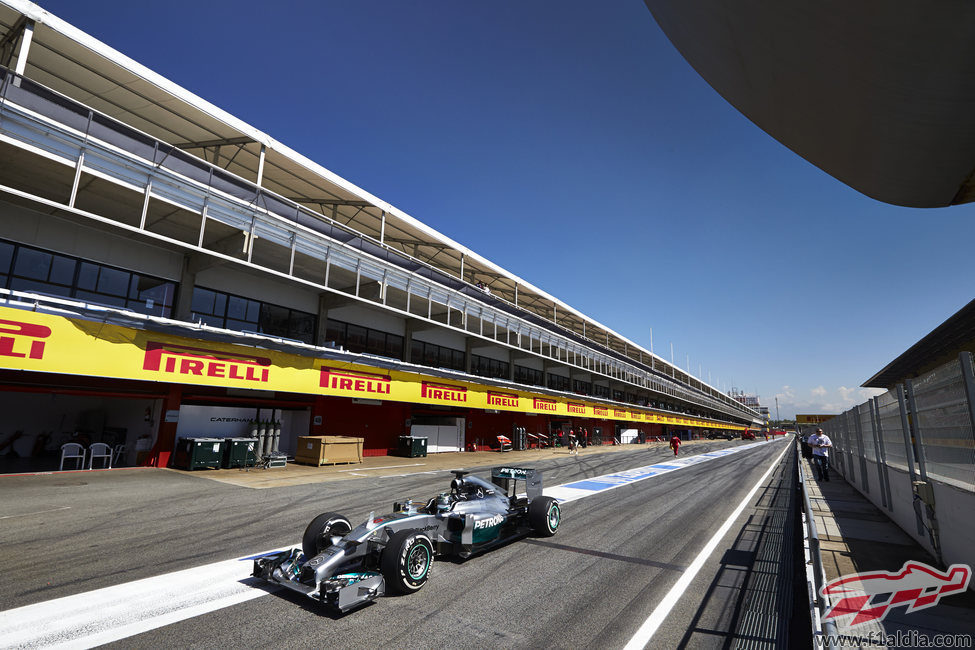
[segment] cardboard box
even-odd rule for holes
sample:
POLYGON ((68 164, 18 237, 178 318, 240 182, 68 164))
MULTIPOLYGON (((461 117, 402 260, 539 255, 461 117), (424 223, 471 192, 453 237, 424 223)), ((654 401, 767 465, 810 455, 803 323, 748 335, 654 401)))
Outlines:
POLYGON ((295 454, 295 462, 319 466, 324 464, 347 463, 358 463, 362 461, 363 438, 344 436, 328 435, 330 436, 298 436, 297 441, 297 448, 295 454))

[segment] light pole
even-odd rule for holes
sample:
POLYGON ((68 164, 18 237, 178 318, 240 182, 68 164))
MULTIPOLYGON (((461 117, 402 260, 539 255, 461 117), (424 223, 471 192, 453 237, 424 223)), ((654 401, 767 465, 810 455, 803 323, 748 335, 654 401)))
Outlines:
POLYGON ((777 395, 775 398, 776 408, 776 420, 780 422, 779 410, 778 399, 777 395))

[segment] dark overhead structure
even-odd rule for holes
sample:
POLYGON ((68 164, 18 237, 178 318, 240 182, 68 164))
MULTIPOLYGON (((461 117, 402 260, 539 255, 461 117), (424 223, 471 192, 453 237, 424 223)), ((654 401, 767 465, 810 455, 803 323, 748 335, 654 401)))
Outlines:
POLYGON ((713 0, 644 0, 662 30, 694 69, 726 100, 769 135, 827 173, 873 199, 900 206, 928 208, 971 202, 975 197, 975 69, 975 3, 957 0, 939 2, 826 0, 811 3, 794 0, 754 0, 730 3, 713 0))
POLYGON ((953 315, 864 383, 863 387, 885 388, 889 389, 907 379, 917 377, 956 358, 959 352, 966 351, 975 352, 975 301, 972 301, 953 315))

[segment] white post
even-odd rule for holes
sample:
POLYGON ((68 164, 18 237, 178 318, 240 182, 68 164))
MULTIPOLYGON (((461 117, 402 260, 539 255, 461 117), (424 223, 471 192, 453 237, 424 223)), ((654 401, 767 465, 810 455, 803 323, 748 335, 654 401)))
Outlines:
POLYGON ((24 26, 21 38, 20 46, 18 50, 15 72, 18 76, 22 76, 25 72, 28 55, 32 39, 34 27, 34 20, 26 20, 24 26))
POLYGON ((266 145, 262 144, 260 149, 259 164, 258 168, 257 175, 256 185, 260 187, 262 185, 263 175, 266 153, 266 145))

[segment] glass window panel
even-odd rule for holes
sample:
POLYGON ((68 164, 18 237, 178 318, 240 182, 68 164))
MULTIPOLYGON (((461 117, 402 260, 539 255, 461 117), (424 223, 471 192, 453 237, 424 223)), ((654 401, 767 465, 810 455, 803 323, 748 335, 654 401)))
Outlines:
POLYGON ((0 273, 5 275, 10 272, 10 267, 13 257, 14 245, 6 242, 0 242, 0 273))
POLYGON ((77 264, 76 260, 62 256, 53 256, 50 274, 50 282, 70 286, 73 284, 75 271, 77 264))
POLYGON ((290 338, 289 318, 290 314, 288 309, 273 305, 263 304, 260 309, 260 331, 271 334, 290 338))
POLYGON ((46 282, 14 277, 10 279, 10 290, 29 292, 66 297, 70 296, 70 288, 57 285, 52 285, 46 282))
POLYGON ((132 295, 137 299, 144 301, 151 300, 155 303, 170 306, 175 289, 175 285, 171 282, 138 276, 133 276, 133 283, 135 290, 132 295))
POLYGON ((247 319, 247 312, 248 302, 246 299, 235 296, 227 296, 226 317, 242 321, 247 319))
POLYGON ((107 295, 95 292, 77 291, 74 296, 81 300, 99 304, 120 307, 125 307, 126 303, 126 299, 122 296, 117 296, 107 295))
POLYGON ((413 363, 420 364, 424 363, 423 355, 424 355, 423 347, 422 342, 414 340, 411 343, 411 362, 413 363))
POLYGON ((81 289, 90 291, 94 291, 96 288, 99 266, 94 264, 86 262, 82 262, 79 272, 77 286, 81 289))
POLYGON ((257 323, 227 318, 225 321, 225 327, 226 329, 243 331, 256 332, 257 323))
POLYGON ((291 338, 297 339, 309 344, 313 343, 315 338, 317 318, 313 315, 302 312, 292 312, 291 321, 291 338))
POLYGON ((369 329, 367 336, 367 347, 366 351, 371 354, 382 355, 385 353, 385 333, 375 330, 369 329))
POLYGON ((52 254, 21 247, 17 253, 14 271, 14 275, 29 279, 47 281, 51 262, 52 254))
POLYGON ((216 316, 204 314, 194 314, 194 320, 199 320, 209 326, 223 328, 224 326, 223 318, 216 316))
POLYGON ((346 336, 345 333, 345 323, 332 320, 328 320, 326 324, 326 340, 335 342, 339 345, 344 345, 346 336))
POLYGON ((261 307, 262 303, 252 300, 247 300, 247 306, 246 319, 252 322, 259 323, 261 307))
POLYGON ((108 294, 115 296, 126 296, 127 294, 130 273, 105 267, 101 267, 99 274, 97 286, 97 292, 108 294))
POLYGON ((191 310, 200 314, 214 314, 214 302, 215 296, 214 292, 207 289, 203 289, 199 287, 194 287, 191 304, 191 310))
POLYGON ((398 359, 402 359, 403 353, 403 346, 404 338, 401 336, 389 334, 386 341, 386 355, 398 359))
POLYGON ((144 300, 130 299, 126 301, 126 307, 133 311, 146 314, 166 317, 169 316, 169 309, 161 303, 155 302, 149 304, 144 300))
POLYGON ((365 350, 367 345, 367 328, 356 325, 350 323, 347 327, 347 349, 356 352, 361 352, 365 350))

